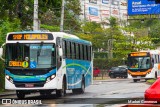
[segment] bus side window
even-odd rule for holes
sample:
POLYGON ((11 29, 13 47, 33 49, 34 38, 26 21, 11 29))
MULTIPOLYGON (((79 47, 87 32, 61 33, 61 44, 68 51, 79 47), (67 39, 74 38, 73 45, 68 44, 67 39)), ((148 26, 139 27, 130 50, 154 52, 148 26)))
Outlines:
POLYGON ((156 63, 160 62, 159 61, 159 57, 157 53, 156 57, 157 61, 156 63))
POLYGON ((71 58, 74 59, 75 59, 75 55, 76 57, 75 53, 76 49, 75 51, 75 43, 73 41, 71 44, 71 51, 72 55, 71 58))
POLYGON ((87 55, 86 52, 87 54, 86 49, 86 45, 83 45, 83 53, 84 51, 83 55, 83 59, 86 60, 87 59, 87 55))
POLYGON ((91 53, 92 55, 91 50, 91 46, 87 46, 88 59, 90 62, 91 60, 91 53))
POLYGON ((76 59, 79 59, 79 44, 76 43, 76 59))
POLYGON ((66 48, 66 41, 64 39, 62 43, 63 54, 63 58, 66 58, 66 53, 67 55, 66 48))
POLYGON ((80 59, 83 60, 83 51, 82 44, 80 44, 80 59))
POLYGON ((70 43, 71 42, 67 41, 67 58, 70 58, 70 43))

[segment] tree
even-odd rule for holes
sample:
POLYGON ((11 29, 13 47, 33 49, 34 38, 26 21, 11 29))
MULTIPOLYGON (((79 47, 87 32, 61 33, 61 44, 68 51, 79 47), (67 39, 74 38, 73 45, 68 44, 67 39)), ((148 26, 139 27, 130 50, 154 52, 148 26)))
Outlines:
POLYGON ((0 36, 1 34, 0 39, 0 45, 2 45, 5 41, 6 36, 8 32, 13 32, 20 31, 21 30, 20 21, 21 20, 15 19, 11 22, 10 20, 9 22, 9 18, 8 20, 4 20, 0 25, 1 26, 0 29, 0 36))
POLYGON ((151 27, 149 33, 149 35, 152 39, 153 43, 156 43, 154 44, 159 45, 160 43, 160 29, 159 31, 160 27, 160 21, 159 21, 152 26, 151 27))
POLYGON ((97 50, 102 48, 104 42, 107 42, 104 40, 105 36, 104 31, 100 24, 95 22, 86 22, 82 27, 82 31, 84 32, 76 34, 81 38, 92 42, 93 48, 93 50, 97 50))
MULTIPOLYGON (((21 22, 21 26, 23 30, 32 30, 33 22, 33 16, 34 0, 6 0, 2 1, 2 0, 0 2, 0 15, 1 13, 0 20, 1 18, 0 22, 2 22, 7 19, 12 22, 14 18, 18 18, 21 22)), ((60 17, 62 0, 39 0, 39 9, 38 7, 39 13, 39 20, 41 21, 41 25, 42 24, 53 26, 59 26, 60 24, 60 17)), ((68 30, 68 26, 69 28, 69 30, 79 30, 80 28, 80 23, 78 17, 78 16, 80 13, 80 5, 79 0, 67 0, 65 6, 65 15, 64 28, 68 30)))

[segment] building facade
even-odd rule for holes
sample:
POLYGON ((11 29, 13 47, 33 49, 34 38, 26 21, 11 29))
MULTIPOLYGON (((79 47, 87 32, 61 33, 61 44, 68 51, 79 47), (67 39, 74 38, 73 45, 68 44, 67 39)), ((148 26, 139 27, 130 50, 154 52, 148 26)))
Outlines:
POLYGON ((82 15, 80 16, 81 20, 95 21, 96 22, 100 23, 102 22, 109 23, 108 19, 112 16, 113 17, 117 18, 119 22, 120 21, 123 20, 127 20, 127 0, 82 0, 80 1, 81 3, 82 15))

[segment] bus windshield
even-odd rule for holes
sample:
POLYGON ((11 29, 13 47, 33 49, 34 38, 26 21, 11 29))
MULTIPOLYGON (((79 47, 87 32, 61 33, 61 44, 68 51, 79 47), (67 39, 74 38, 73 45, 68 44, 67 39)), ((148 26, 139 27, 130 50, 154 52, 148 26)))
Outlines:
POLYGON ((55 45, 53 44, 47 44, 41 43, 37 44, 22 44, 19 43, 15 44, 7 44, 6 47, 6 66, 9 67, 26 68, 49 68, 54 67, 56 63, 55 52, 55 45))
POLYGON ((129 57, 128 61, 129 61, 128 65, 129 64, 128 68, 131 69, 148 69, 152 66, 151 65, 150 57, 143 57, 139 56, 141 57, 129 57))

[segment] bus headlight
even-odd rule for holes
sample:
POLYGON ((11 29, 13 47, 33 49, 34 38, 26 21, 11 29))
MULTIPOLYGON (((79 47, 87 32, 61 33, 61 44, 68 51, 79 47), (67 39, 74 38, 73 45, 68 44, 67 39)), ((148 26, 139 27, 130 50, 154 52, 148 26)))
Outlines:
POLYGON ((10 76, 6 75, 6 77, 9 81, 10 77, 10 76))
POLYGON ((10 81, 12 83, 13 83, 13 79, 8 75, 6 75, 6 79, 10 81))
POLYGON ((47 83, 56 77, 55 73, 54 75, 52 75, 46 79, 46 83, 47 83))
POLYGON ((54 79, 55 77, 55 75, 53 75, 52 74, 51 79, 54 79))

